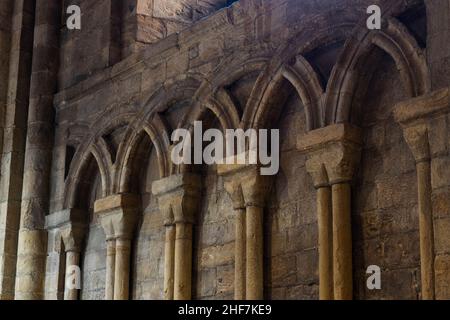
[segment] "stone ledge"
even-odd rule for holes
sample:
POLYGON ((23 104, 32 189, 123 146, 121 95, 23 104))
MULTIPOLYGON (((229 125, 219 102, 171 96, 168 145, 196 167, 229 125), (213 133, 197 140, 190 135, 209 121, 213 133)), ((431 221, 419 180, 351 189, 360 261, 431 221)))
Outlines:
POLYGON ((219 176, 226 176, 233 175, 239 172, 256 171, 259 169, 257 165, 239 164, 220 164, 222 165, 217 165, 217 172, 219 176))
POLYGON ((55 229, 70 223, 83 224, 87 223, 88 217, 88 213, 83 210, 77 209, 64 209, 66 210, 59 211, 46 216, 45 221, 45 229, 55 229))
POLYGON ((336 124, 332 125, 322 128, 311 131, 305 135, 299 138, 297 142, 297 149, 301 151, 302 153, 306 153, 318 150, 322 148, 326 145, 331 143, 342 142, 348 142, 360 145, 362 144, 362 131, 361 129, 350 124, 344 123, 346 124, 336 124))
POLYGON ((119 209, 138 209, 140 206, 140 197, 136 195, 132 194, 117 194, 119 195, 114 195, 101 199, 97 200, 94 205, 94 212, 96 213, 113 211, 119 209))
POLYGON ((420 121, 424 118, 433 115, 445 114, 450 112, 450 87, 448 87, 443 89, 431 92, 431 93, 405 101, 398 103, 394 109, 394 116, 395 120, 404 126, 412 125, 416 122, 420 121))
POLYGON ((152 187, 152 193, 157 196, 159 196, 170 193, 178 191, 185 188, 195 191, 195 190, 200 191, 202 185, 200 176, 196 174, 190 173, 183 174, 173 175, 172 176, 153 182, 152 187))

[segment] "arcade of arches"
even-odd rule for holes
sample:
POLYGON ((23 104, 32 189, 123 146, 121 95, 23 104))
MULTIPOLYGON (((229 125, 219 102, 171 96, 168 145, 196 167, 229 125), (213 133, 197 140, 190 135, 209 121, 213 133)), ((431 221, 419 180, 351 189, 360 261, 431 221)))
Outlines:
POLYGON ((0 299, 450 299, 450 0, 303 0, 174 1, 146 0, 1 0, 0 5, 0 138, 1 168, 0 193, 0 299), (171 133, 178 128, 190 129, 195 121, 202 121, 205 127, 221 129, 275 128, 280 130, 280 172, 275 176, 260 176, 258 166, 175 166, 171 161, 171 133), (81 5, 82 30, 68 30, 65 24, 65 5, 81 5), (383 13, 381 30, 366 29, 367 9, 376 1, 383 13), (368 290, 366 269, 372 265, 381 267, 382 289, 368 290), (65 282, 66 269, 74 265, 81 269, 81 290, 69 288, 65 282))

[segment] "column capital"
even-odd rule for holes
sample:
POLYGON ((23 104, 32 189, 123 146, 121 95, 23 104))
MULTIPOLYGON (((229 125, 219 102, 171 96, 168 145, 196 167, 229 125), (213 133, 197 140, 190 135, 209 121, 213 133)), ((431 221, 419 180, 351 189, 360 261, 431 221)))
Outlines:
POLYGON ((403 133, 406 141, 415 159, 416 163, 430 161, 431 157, 430 153, 430 149, 428 135, 428 131, 427 126, 422 124, 423 125, 418 125, 411 127, 404 128, 403 133))
POLYGON ((395 120, 400 124, 403 129, 404 137, 417 163, 431 160, 432 155, 431 148, 434 154, 439 153, 439 145, 443 142, 429 140, 434 136, 441 140, 446 133, 438 130, 442 130, 432 121, 438 118, 450 114, 450 87, 438 90, 425 95, 401 102, 396 105, 394 111, 395 120))
MULTIPOLYGON (((66 252, 80 252, 83 239, 86 232, 88 221, 88 213, 84 210, 72 208, 73 209, 67 209, 53 213, 47 216, 45 221, 46 229, 51 230, 57 230, 63 242, 66 252)), ((61 250, 61 248, 57 248, 57 252, 61 250)))
POLYGON ((80 253, 82 248, 82 244, 84 237, 86 233, 86 227, 79 225, 70 224, 66 226, 61 230, 61 235, 64 245, 66 252, 76 252, 80 253))
POLYGON ((218 165, 218 174, 224 178, 225 189, 230 195, 232 199, 234 208, 237 209, 241 209, 248 206, 264 207, 266 201, 266 197, 270 190, 273 177, 261 175, 259 165, 238 165, 234 164, 232 165, 218 165))
POLYGON ((164 216, 164 223, 166 226, 178 223, 189 223, 193 224, 195 220, 195 216, 201 196, 201 178, 199 175, 191 173, 185 173, 170 176, 157 181, 153 182, 152 187, 152 193, 157 196, 160 209, 164 216))
POLYGON ((307 155, 306 169, 311 175, 314 181, 315 187, 317 188, 331 184, 350 182, 353 178, 355 172, 360 160, 362 144, 362 134, 361 129, 352 125, 344 123, 345 124, 337 124, 314 130, 299 138, 297 145, 298 150, 307 155))
POLYGON ((131 239, 133 234, 134 229, 138 220, 138 215, 140 207, 140 198, 138 195, 130 194, 117 194, 96 201, 94 205, 94 214, 98 215, 102 226, 106 235, 107 240, 118 239, 131 239))
POLYGON ((239 172, 240 166, 234 165, 229 165, 223 164, 217 166, 218 175, 223 177, 224 183, 224 187, 230 197, 232 201, 234 210, 245 209, 245 203, 241 186, 241 181, 235 177, 237 172, 239 172))
POLYGON ((309 173, 313 180, 314 186, 317 189, 330 186, 330 182, 328 176, 327 170, 326 169, 325 164, 318 160, 317 158, 311 157, 306 162, 306 169, 308 173, 309 173))

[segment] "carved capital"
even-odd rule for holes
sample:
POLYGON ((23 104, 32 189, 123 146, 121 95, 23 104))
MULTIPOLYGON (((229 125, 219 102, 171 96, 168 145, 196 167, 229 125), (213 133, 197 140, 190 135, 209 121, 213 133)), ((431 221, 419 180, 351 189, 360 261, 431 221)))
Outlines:
POLYGON ((233 203, 233 209, 235 210, 244 209, 245 207, 245 203, 243 194, 240 182, 228 177, 229 178, 225 179, 224 184, 225 189, 229 195, 233 203))
POLYGON ((306 168, 312 177, 316 188, 322 187, 331 184, 350 182, 353 178, 355 172, 360 160, 362 141, 360 129, 348 124, 337 124, 312 131, 299 139, 297 146, 300 151, 307 155, 308 159, 306 164, 306 168))
POLYGON ((152 193, 158 197, 158 203, 161 211, 164 216, 164 225, 172 225, 176 223, 194 223, 196 214, 201 197, 201 179, 199 175, 188 173, 175 175, 154 182, 152 186, 152 193))
POLYGON ((260 174, 260 167, 257 165, 220 165, 218 168, 218 174, 224 178, 225 182, 225 188, 232 198, 234 207, 236 209, 241 209, 247 206, 255 206, 262 207, 264 206, 271 187, 272 180, 270 176, 264 176, 260 174))
POLYGON ((307 171, 311 176, 313 180, 314 186, 316 189, 329 186, 330 184, 326 168, 323 162, 319 161, 316 157, 310 157, 306 162, 306 169, 307 171))
POLYGON ((66 226, 61 230, 61 235, 64 245, 66 252, 81 252, 82 244, 84 237, 86 233, 86 227, 79 225, 70 224, 66 226))
POLYGON ((418 125, 413 127, 405 128, 403 132, 404 133, 404 137, 417 163, 431 160, 430 159, 430 149, 428 137, 428 130, 426 125, 418 125))
POLYGON ((107 240, 116 239, 131 239, 137 222, 140 206, 140 201, 139 196, 128 194, 118 194, 120 195, 115 195, 96 201, 94 207, 95 212, 99 217, 102 226, 106 235, 107 240))
MULTIPOLYGON (((46 217, 46 229, 51 230, 57 230, 57 234, 61 239, 66 252, 74 251, 75 252, 80 252, 88 224, 88 213, 84 210, 76 209, 72 208, 52 213, 46 217)), ((61 252, 61 247, 59 241, 55 245, 56 251, 61 252)))
POLYGON ((439 150, 439 146, 443 141, 435 141, 446 135, 446 131, 438 131, 440 128, 435 126, 434 120, 450 113, 450 88, 447 87, 416 98, 401 102, 395 106, 394 115, 395 119, 403 128, 404 137, 410 148, 417 163, 430 160, 432 154, 431 150, 439 150), (435 137, 433 141, 430 137, 435 137))

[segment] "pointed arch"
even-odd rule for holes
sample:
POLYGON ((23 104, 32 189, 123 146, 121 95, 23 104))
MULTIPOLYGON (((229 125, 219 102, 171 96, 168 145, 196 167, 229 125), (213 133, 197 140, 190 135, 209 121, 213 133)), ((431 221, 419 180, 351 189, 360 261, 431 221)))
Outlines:
POLYGON ((148 152, 151 147, 155 148, 157 155, 158 163, 158 167, 160 178, 166 177, 170 175, 170 166, 168 158, 168 153, 170 146, 170 140, 167 127, 160 116, 156 115, 152 121, 152 122, 145 121, 139 130, 134 129, 124 143, 124 149, 122 158, 118 161, 118 169, 116 177, 118 180, 119 193, 125 193, 130 192, 133 188, 134 180, 138 174, 137 170, 140 160, 139 156, 140 152, 148 152), (148 137, 151 144, 149 144, 145 141, 145 137, 148 137))
POLYGON ((97 161, 99 156, 98 152, 91 149, 83 153, 80 150, 77 159, 78 166, 71 168, 71 172, 65 186, 64 197, 64 208, 82 208, 86 209, 87 201, 83 200, 83 192, 89 189, 93 181, 85 180, 92 178, 97 170, 100 174, 101 180, 102 192, 101 196, 106 197, 108 188, 109 188, 106 169, 101 162, 97 161))
POLYGON ((381 49, 393 59, 401 76, 405 89, 409 96, 414 97, 430 92, 430 81, 429 72, 424 52, 403 25, 394 18, 390 18, 385 21, 383 30, 369 30, 363 26, 359 27, 346 44, 338 62, 333 70, 327 90, 325 104, 326 124, 350 122, 357 86, 369 84, 366 76, 365 83, 361 83, 363 71, 363 65, 368 63, 370 54, 374 47, 381 49))
POLYGON ((262 127, 268 127, 273 109, 283 103, 283 95, 287 94, 285 87, 286 82, 292 85, 299 95, 305 107, 305 113, 307 117, 307 129, 310 130, 318 128, 324 125, 324 109, 322 104, 324 89, 315 70, 304 57, 305 54, 325 44, 347 39, 350 35, 359 18, 358 16, 341 15, 335 12, 326 13, 323 20, 313 20, 305 23, 305 27, 289 41, 287 45, 278 50, 256 84, 248 106, 244 114, 242 122, 247 127, 257 128, 262 127), (316 35, 311 40, 311 34, 316 35), (344 21, 340 17, 347 17, 344 21), (334 22, 330 25, 329 21, 334 22))
MULTIPOLYGON (((252 57, 249 51, 238 55, 233 55, 224 60, 212 73, 212 78, 204 80, 198 90, 193 100, 193 105, 180 123, 179 128, 188 128, 206 112, 210 110, 219 120, 223 129, 236 128, 240 127, 241 116, 236 105, 225 87, 240 79, 245 76, 254 72, 261 73, 256 81, 258 81, 268 62, 264 52, 259 57, 252 57)), ((255 85, 250 96, 254 95, 255 85)))
POLYGON ((102 189, 102 197, 106 197, 115 191, 114 175, 115 167, 112 152, 103 137, 106 134, 119 127, 128 126, 133 116, 132 112, 123 112, 121 109, 117 110, 116 106, 112 106, 100 115, 93 123, 88 130, 93 133, 87 137, 83 137, 83 142, 78 146, 70 166, 67 180, 65 183, 64 197, 63 202, 64 208, 73 208, 77 205, 77 201, 80 185, 83 181, 83 177, 89 176, 90 169, 94 163, 100 174, 102 189))

